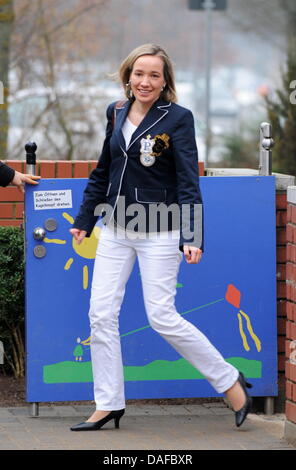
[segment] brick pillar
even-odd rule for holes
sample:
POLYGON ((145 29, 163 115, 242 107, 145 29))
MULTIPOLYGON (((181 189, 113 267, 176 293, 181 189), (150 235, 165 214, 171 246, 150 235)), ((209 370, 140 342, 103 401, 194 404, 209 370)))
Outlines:
POLYGON ((278 362, 278 396, 275 402, 275 407, 276 411, 283 412, 285 407, 285 350, 286 328, 286 308, 287 304, 286 295, 286 242, 287 199, 287 190, 276 189, 276 226, 277 274, 277 326, 278 362))
POLYGON ((290 186, 288 189, 288 194, 287 198, 288 202, 287 217, 287 254, 286 277, 286 291, 287 301, 286 310, 287 314, 286 323, 285 362, 286 396, 286 405, 285 409, 286 413, 285 434, 285 438, 296 446, 296 186, 290 186))

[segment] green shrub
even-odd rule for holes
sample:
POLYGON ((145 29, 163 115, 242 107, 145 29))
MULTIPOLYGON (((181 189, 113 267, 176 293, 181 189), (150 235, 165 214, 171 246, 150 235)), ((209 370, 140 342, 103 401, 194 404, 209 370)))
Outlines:
POLYGON ((25 313, 24 290, 24 234, 22 229, 18 227, 0 227, 0 339, 4 346, 4 364, 2 367, 4 372, 11 373, 16 377, 24 377, 24 360, 25 356, 24 347, 24 317, 25 313))

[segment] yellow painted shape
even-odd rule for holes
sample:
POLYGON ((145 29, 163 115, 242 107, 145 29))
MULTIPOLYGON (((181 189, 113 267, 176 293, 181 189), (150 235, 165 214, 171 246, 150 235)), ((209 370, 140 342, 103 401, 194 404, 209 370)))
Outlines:
POLYGON ((261 350, 261 342, 255 333, 254 333, 249 316, 244 312, 241 310, 240 309, 240 313, 245 317, 247 325, 247 328, 256 346, 258 352, 262 351, 261 350))
POLYGON ((87 289, 88 285, 88 268, 86 264, 84 267, 83 265, 83 288, 86 289, 87 289))
POLYGON ((72 259, 74 258, 69 258, 66 263, 64 267, 64 270, 69 270, 69 269, 71 266, 74 260, 72 259))
POLYGON ((62 215, 69 223, 73 224, 74 222, 74 218, 67 213, 65 211, 62 215))
POLYGON ((80 256, 87 259, 94 259, 96 255, 96 251, 99 238, 100 238, 100 234, 101 230, 99 227, 95 226, 93 231, 92 232, 90 237, 84 238, 80 245, 78 245, 74 237, 73 237, 72 241, 72 245, 75 252, 80 256))
POLYGON ((82 344, 86 346, 90 345, 91 337, 90 335, 86 340, 81 341, 81 345, 82 344))
POLYGON ((66 244, 66 241, 65 240, 55 239, 49 239, 45 237, 43 240, 45 243, 63 244, 66 244))
POLYGON ((246 336, 244 332, 242 322, 242 318, 239 312, 237 315, 238 316, 239 324, 239 329, 240 333, 243 343, 243 345, 246 351, 249 351, 250 349, 250 348, 247 341, 246 336))

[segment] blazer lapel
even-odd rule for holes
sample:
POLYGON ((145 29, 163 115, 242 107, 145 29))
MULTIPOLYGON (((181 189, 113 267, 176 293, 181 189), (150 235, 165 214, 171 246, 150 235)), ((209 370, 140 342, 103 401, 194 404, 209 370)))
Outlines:
POLYGON ((125 150, 126 150, 126 145, 124 137, 122 131, 122 127, 128 114, 131 105, 131 101, 126 101, 121 108, 119 108, 115 109, 115 125, 114 130, 117 137, 119 141, 121 147, 125 150))
POLYGON ((162 100, 158 99, 152 106, 142 121, 133 134, 129 145, 127 149, 124 137, 122 131, 122 127, 128 114, 131 105, 131 101, 127 101, 122 107, 115 110, 116 114, 115 125, 114 131, 119 141, 121 148, 126 151, 141 137, 148 132, 151 128, 168 114, 171 105, 172 104, 162 100))
POLYGON ((141 137, 148 132, 151 128, 168 114, 171 104, 159 99, 152 106, 142 121, 133 134, 129 145, 127 150, 129 150, 132 145, 141 137))

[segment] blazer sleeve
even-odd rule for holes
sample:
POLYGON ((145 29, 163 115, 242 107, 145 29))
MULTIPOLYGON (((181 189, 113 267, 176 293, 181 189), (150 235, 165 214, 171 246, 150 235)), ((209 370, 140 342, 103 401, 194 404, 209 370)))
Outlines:
POLYGON ((11 168, 5 164, 1 162, 0 163, 0 186, 2 186, 4 187, 8 185, 12 182, 13 179, 15 174, 15 170, 11 168))
POLYGON ((81 230, 85 230, 87 233, 86 237, 89 237, 99 217, 94 215, 95 208, 99 204, 106 202, 106 196, 109 180, 110 152, 110 140, 113 130, 113 121, 114 103, 108 106, 106 114, 107 116, 107 121, 106 134, 101 154, 99 158, 97 166, 91 173, 86 187, 84 191, 82 203, 78 214, 73 224, 73 228, 77 228, 81 230))
POLYGON ((181 220, 180 221, 180 250, 183 251, 184 244, 195 246, 204 251, 204 234, 203 211, 203 203, 199 183, 198 154, 195 137, 194 119, 191 111, 187 109, 184 116, 184 113, 178 121, 176 128, 172 136, 173 151, 176 169, 178 202, 180 209, 181 220))

